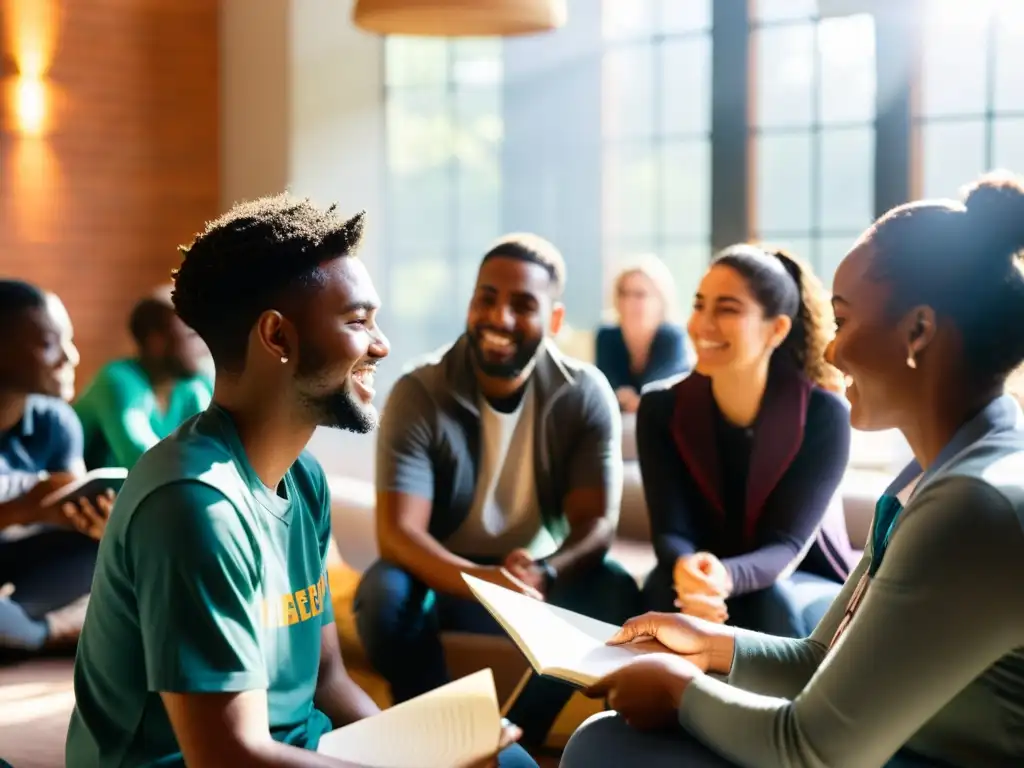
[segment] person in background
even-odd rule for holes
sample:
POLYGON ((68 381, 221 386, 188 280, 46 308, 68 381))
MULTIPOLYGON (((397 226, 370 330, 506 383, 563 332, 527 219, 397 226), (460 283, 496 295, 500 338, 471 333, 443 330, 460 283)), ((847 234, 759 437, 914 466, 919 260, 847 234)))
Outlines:
MULTIPOLYGON (((215 379, 215 364, 209 350, 204 347, 197 364, 198 376, 208 379, 212 383, 215 379)), ((161 284, 151 292, 150 297, 157 299, 168 305, 172 305, 173 286, 173 282, 161 284)))
POLYGON ((606 768, 620 765, 781 768, 785 766, 885 766, 889 768, 1000 768, 1024 762, 1024 614, 1020 609, 1020 585, 1024 580, 1024 413, 1004 388, 1007 375, 1024 361, 1024 190, 1019 179, 1000 172, 984 177, 969 189, 962 204, 947 199, 909 203, 889 211, 863 234, 836 270, 833 299, 838 329, 826 355, 847 377, 853 427, 871 432, 898 427, 916 456, 879 500, 867 551, 830 611, 809 640, 782 639, 709 624, 678 615, 651 615, 629 622, 614 642, 653 637, 681 656, 658 654, 631 664, 593 688, 622 714, 590 720, 569 740, 562 768, 606 768))
POLYGON ((675 290, 672 274, 663 262, 653 255, 647 255, 620 271, 614 282, 614 308, 619 324, 599 329, 596 339, 596 366, 608 379, 624 412, 633 413, 638 409, 642 389, 647 384, 688 372, 692 366, 683 330, 668 321, 675 290))
POLYGON ((375 370, 390 348, 376 321, 379 300, 367 270, 356 256, 365 223, 363 213, 348 219, 286 194, 238 204, 194 239, 176 273, 175 310, 205 340, 218 366, 213 404, 143 456, 129 472, 102 543, 90 607, 75 663, 75 701, 66 744, 67 767, 181 765, 199 768, 230 766, 351 766, 315 752, 324 732, 378 713, 378 708, 348 675, 341 656, 326 570, 331 531, 330 498, 325 473, 304 448, 318 425, 369 433, 379 419, 372 402, 375 370))
MULTIPOLYGON (((387 679, 395 701, 408 700, 449 680, 440 635, 445 630, 503 635, 501 628, 473 597, 461 575, 465 573, 607 622, 618 623, 635 613, 640 599, 634 578, 607 557, 615 531, 622 489, 621 418, 611 388, 595 367, 562 356, 551 340, 563 319, 564 261, 554 245, 535 235, 509 235, 498 242, 483 257, 468 312, 466 331, 455 343, 405 374, 395 385, 385 406, 377 452, 377 531, 381 558, 364 574, 355 598, 356 624, 371 663, 387 679)), ((522 731, 526 748, 540 746, 573 690, 555 681, 534 677, 528 682, 507 715, 522 731)))
POLYGON ((688 328, 697 353, 696 371, 681 381, 653 385, 643 396, 637 418, 638 454, 658 562, 643 589, 650 610, 679 611, 704 619, 789 636, 806 637, 824 613, 855 561, 837 491, 849 459, 850 431, 845 400, 831 391, 840 375, 821 358, 832 331, 832 313, 822 287, 809 271, 786 253, 773 253, 749 244, 729 248, 714 260, 697 291, 688 328))
POLYGON ((112 361, 103 367, 73 405, 84 430, 86 466, 90 469, 101 467, 133 467, 142 454, 168 435, 188 418, 202 411, 210 402, 213 384, 211 379, 201 373, 201 362, 208 352, 199 336, 177 317, 171 304, 158 297, 146 297, 137 303, 130 315, 129 329, 137 347, 137 357, 112 361))
POLYGON ((61 345, 65 352, 65 360, 56 371, 60 381, 60 397, 70 404, 75 397, 76 369, 80 361, 80 355, 73 341, 74 331, 70 316, 61 299, 54 292, 46 292, 46 299, 49 312, 60 332, 61 345))
POLYGON ((83 473, 81 426, 64 398, 73 393, 73 369, 80 357, 71 340, 70 321, 58 298, 20 280, 0 279, 0 649, 21 653, 73 649, 84 618, 97 550, 97 541, 111 506, 108 497, 55 507, 41 507, 42 500, 83 473))

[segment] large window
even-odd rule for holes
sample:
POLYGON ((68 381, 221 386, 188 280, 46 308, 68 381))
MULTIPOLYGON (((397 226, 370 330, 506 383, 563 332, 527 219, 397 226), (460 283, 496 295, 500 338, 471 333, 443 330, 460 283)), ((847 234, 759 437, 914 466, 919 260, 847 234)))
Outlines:
POLYGON ((453 340, 462 327, 481 252, 501 231, 500 151, 502 136, 501 93, 502 65, 500 40, 412 38, 390 37, 386 40, 387 230, 384 234, 388 256, 387 297, 392 343, 399 360, 453 340))
POLYGON ((754 69, 753 80, 754 97, 751 138, 754 167, 752 236, 756 239, 789 249, 812 264, 820 279, 829 286, 836 266, 857 235, 873 220, 874 203, 875 38, 873 18, 868 14, 818 19, 816 0, 760 0, 753 5, 751 43, 754 69))
POLYGON ((603 130, 603 259, 607 279, 628 259, 644 253, 653 253, 664 259, 676 279, 677 297, 686 307, 710 258, 711 0, 603 0, 603 130))
POLYGON ((921 160, 915 193, 923 197, 956 197, 961 187, 985 170, 1003 166, 1021 174, 1024 170, 1024 90, 1021 86, 1024 69, 1024 2, 1008 0, 958 4, 933 0, 928 4, 922 34, 921 90, 916 117, 921 160))

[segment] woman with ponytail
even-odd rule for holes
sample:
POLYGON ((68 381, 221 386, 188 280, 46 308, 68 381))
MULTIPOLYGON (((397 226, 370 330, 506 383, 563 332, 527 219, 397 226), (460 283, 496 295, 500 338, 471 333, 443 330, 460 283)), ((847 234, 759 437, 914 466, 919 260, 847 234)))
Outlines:
POLYGON ((688 329, 698 356, 695 372, 684 379, 650 387, 641 400, 637 423, 638 453, 658 564, 644 588, 650 610, 677 611, 707 620, 790 637, 805 637, 813 630, 855 563, 837 490, 848 462, 850 438, 847 404, 833 392, 841 388, 840 373, 824 361, 823 353, 832 335, 834 321, 828 298, 818 280, 791 255, 742 244, 725 250, 713 262, 697 290, 688 329))

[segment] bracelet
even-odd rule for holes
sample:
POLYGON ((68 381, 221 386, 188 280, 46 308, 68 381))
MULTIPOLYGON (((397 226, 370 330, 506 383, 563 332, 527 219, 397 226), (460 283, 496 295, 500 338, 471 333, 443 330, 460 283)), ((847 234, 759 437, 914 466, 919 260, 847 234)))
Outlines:
POLYGON ((545 590, 551 590, 550 589, 557 577, 557 570, 544 558, 536 561, 536 565, 541 569, 545 579, 545 590))

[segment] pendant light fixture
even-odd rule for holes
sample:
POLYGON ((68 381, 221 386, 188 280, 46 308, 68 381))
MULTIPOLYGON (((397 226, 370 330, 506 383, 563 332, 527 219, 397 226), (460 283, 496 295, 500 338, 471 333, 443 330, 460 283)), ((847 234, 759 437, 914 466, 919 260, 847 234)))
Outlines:
POLYGON ((353 13, 355 25, 365 30, 379 34, 453 37, 464 36, 504 36, 521 35, 553 30, 564 25, 567 17, 566 0, 357 0, 353 13))

